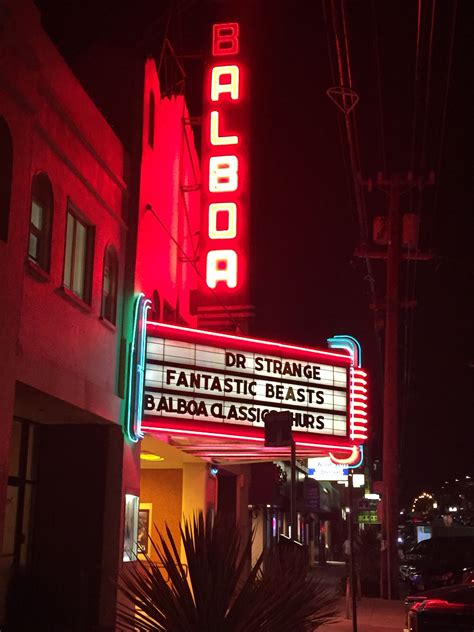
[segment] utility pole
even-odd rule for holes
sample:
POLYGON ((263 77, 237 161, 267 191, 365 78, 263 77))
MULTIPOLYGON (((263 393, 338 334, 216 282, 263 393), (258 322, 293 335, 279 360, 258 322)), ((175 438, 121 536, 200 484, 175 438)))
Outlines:
POLYGON ((398 598, 398 563, 397 540, 398 510, 399 417, 398 412, 398 356, 399 334, 400 271, 401 239, 400 204, 400 178, 395 175, 390 178, 389 187, 389 203, 387 269, 386 310, 384 368, 383 434, 383 468, 385 520, 383 537, 386 543, 386 573, 387 599, 398 598))
POLYGON ((349 469, 348 479, 349 505, 349 515, 348 519, 349 525, 350 562, 350 584, 351 594, 352 616, 352 620, 353 632, 358 632, 357 611, 357 581, 356 556, 354 538, 354 521, 355 511, 353 495, 353 470, 349 469))
POLYGON ((367 247, 357 249, 356 255, 372 258, 383 258, 387 260, 387 271, 384 365, 383 437, 383 483, 384 487, 383 502, 384 507, 382 529, 383 546, 382 555, 382 597, 389 599, 398 599, 398 571, 399 563, 397 541, 398 536, 399 458, 399 386, 398 382, 399 360, 399 352, 400 273, 401 261, 406 259, 425 260, 432 258, 431 253, 410 252, 402 254, 402 225, 400 207, 400 196, 415 187, 435 183, 433 174, 427 182, 414 181, 410 173, 403 180, 397 173, 386 179, 379 174, 376 181, 369 180, 360 182, 371 191, 374 187, 387 193, 389 198, 387 251, 382 256, 380 251, 369 252, 367 247))
POLYGON ((291 441, 291 481, 290 504, 290 512, 291 534, 291 539, 296 542, 297 538, 297 522, 296 499, 296 447, 294 438, 292 436, 291 441))

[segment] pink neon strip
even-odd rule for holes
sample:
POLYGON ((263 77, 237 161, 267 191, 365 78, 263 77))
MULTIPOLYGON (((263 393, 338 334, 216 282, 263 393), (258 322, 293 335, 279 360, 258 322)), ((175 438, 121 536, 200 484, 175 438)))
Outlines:
MULTIPOLYGON (((161 432, 178 433, 199 436, 209 436, 227 438, 235 438, 263 442, 264 438, 245 436, 199 431, 195 431, 172 428, 142 425, 142 429, 152 432, 161 432)), ((296 441, 295 445, 306 446, 311 448, 316 447, 325 448, 344 451, 348 450, 352 451, 353 446, 348 446, 314 443, 309 443, 296 441)))
POLYGON ((160 432, 180 433, 185 434, 200 436, 207 436, 226 438, 234 438, 253 441, 262 442, 264 441, 264 438, 241 435, 237 435, 213 432, 187 430, 174 428, 151 426, 142 425, 142 429, 151 431, 160 432))
MULTIPOLYGON (((142 429, 152 432, 164 432, 185 434, 199 436, 228 438, 233 439, 241 439, 259 442, 263 442, 265 438, 229 434, 212 432, 208 432, 200 430, 187 430, 168 427, 142 425, 142 429)), ((319 447, 325 449, 329 449, 345 451, 352 451, 355 446, 349 446, 315 443, 310 443, 299 441, 295 441, 295 444, 301 446, 306 446, 310 448, 319 447)))
POLYGON ((324 444, 315 444, 298 441, 295 442, 296 445, 312 447, 314 446, 317 447, 327 448, 335 450, 352 451, 355 446, 347 446, 324 444))

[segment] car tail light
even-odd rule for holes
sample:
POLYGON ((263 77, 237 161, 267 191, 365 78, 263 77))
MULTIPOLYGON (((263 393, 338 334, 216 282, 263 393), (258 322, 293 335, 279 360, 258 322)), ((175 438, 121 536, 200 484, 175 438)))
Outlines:
POLYGON ((444 600, 436 599, 428 599, 424 601, 418 603, 411 609, 418 612, 426 610, 434 610, 438 609, 449 610, 451 609, 462 610, 466 608, 466 604, 454 602, 449 602, 444 600))

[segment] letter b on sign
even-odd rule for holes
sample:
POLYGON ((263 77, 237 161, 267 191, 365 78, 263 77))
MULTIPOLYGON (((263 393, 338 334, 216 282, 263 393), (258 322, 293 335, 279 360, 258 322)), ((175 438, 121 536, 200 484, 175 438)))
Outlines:
POLYGON ((212 52, 213 56, 232 55, 239 53, 239 27, 238 23, 222 23, 213 25, 213 37, 212 52))
POLYGON ((232 156, 225 156, 211 157, 209 163, 209 190, 211 193, 218 192, 229 192, 236 191, 238 187, 238 160, 236 156, 230 155, 232 156))

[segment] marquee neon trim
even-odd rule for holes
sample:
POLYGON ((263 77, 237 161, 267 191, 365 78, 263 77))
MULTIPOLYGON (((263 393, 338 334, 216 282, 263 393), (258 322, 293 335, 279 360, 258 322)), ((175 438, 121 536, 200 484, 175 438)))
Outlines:
MULTIPOLYGON (((142 430, 156 433, 177 434, 182 434, 200 437, 214 437, 230 439, 238 439, 255 442, 260 444, 264 444, 264 436, 252 436, 251 434, 243 433, 237 434, 201 429, 198 424, 193 425, 193 428, 189 429, 180 426, 166 425, 161 425, 158 423, 151 423, 147 421, 142 423, 142 430)), ((331 444, 327 444, 320 441, 311 442, 295 440, 296 446, 312 448, 331 449, 343 452, 349 452, 351 460, 355 449, 358 453, 358 446, 348 446, 331 444)), ((219 445, 215 447, 219 450, 219 445)), ((262 449, 265 446, 261 445, 262 449)))
MULTIPOLYGON (((226 459, 249 458, 271 458, 271 453, 264 445, 264 426, 244 426, 230 422, 223 424, 211 420, 185 419, 171 416, 167 418, 150 416, 146 412, 141 430, 159 435, 196 437, 196 442, 186 443, 185 451, 208 458, 226 459), (211 447, 206 439, 210 438, 226 440, 211 447)), ((277 355, 282 359, 328 364, 346 369, 348 377, 347 396, 349 409, 350 393, 350 371, 352 367, 352 358, 345 353, 327 350, 322 350, 268 340, 211 331, 201 330, 164 323, 149 322, 147 326, 149 335, 164 339, 175 340, 198 345, 208 345, 231 351, 236 350, 246 353, 253 353, 267 355, 277 355)), ((293 434, 298 454, 302 457, 332 453, 351 464, 361 458, 359 449, 350 435, 349 410, 347 416, 347 435, 336 436, 315 434, 294 430, 293 434)))
POLYGON ((124 423, 124 434, 131 442, 136 443, 144 436, 141 427, 146 360, 147 313, 151 306, 151 301, 145 297, 141 292, 136 298, 133 311, 132 339, 129 345, 128 364, 128 374, 126 394, 126 405, 124 423))
POLYGON ((148 321, 147 326, 153 331, 162 332, 165 336, 167 331, 170 336, 174 332, 184 334, 193 339, 200 338, 202 341, 207 340, 209 344, 212 344, 212 339, 216 338, 224 343, 230 343, 234 349, 241 342, 262 345, 274 351, 302 352, 311 356, 322 359, 330 359, 337 360, 341 366, 351 366, 352 362, 351 358, 345 355, 339 353, 273 341, 257 338, 253 338, 225 333, 203 330, 156 322, 152 321, 148 321))
MULTIPOLYGON (((367 432, 368 416, 367 391, 367 373, 361 369, 362 355, 361 345, 354 337, 347 335, 337 335, 327 340, 328 344, 330 348, 344 350, 348 352, 352 360, 350 391, 350 438, 357 443, 363 443, 368 437, 367 432)), ((330 457, 333 462, 339 464, 345 464, 353 468, 359 467, 363 459, 363 450, 361 444, 349 459, 341 459, 330 453, 330 457)))

